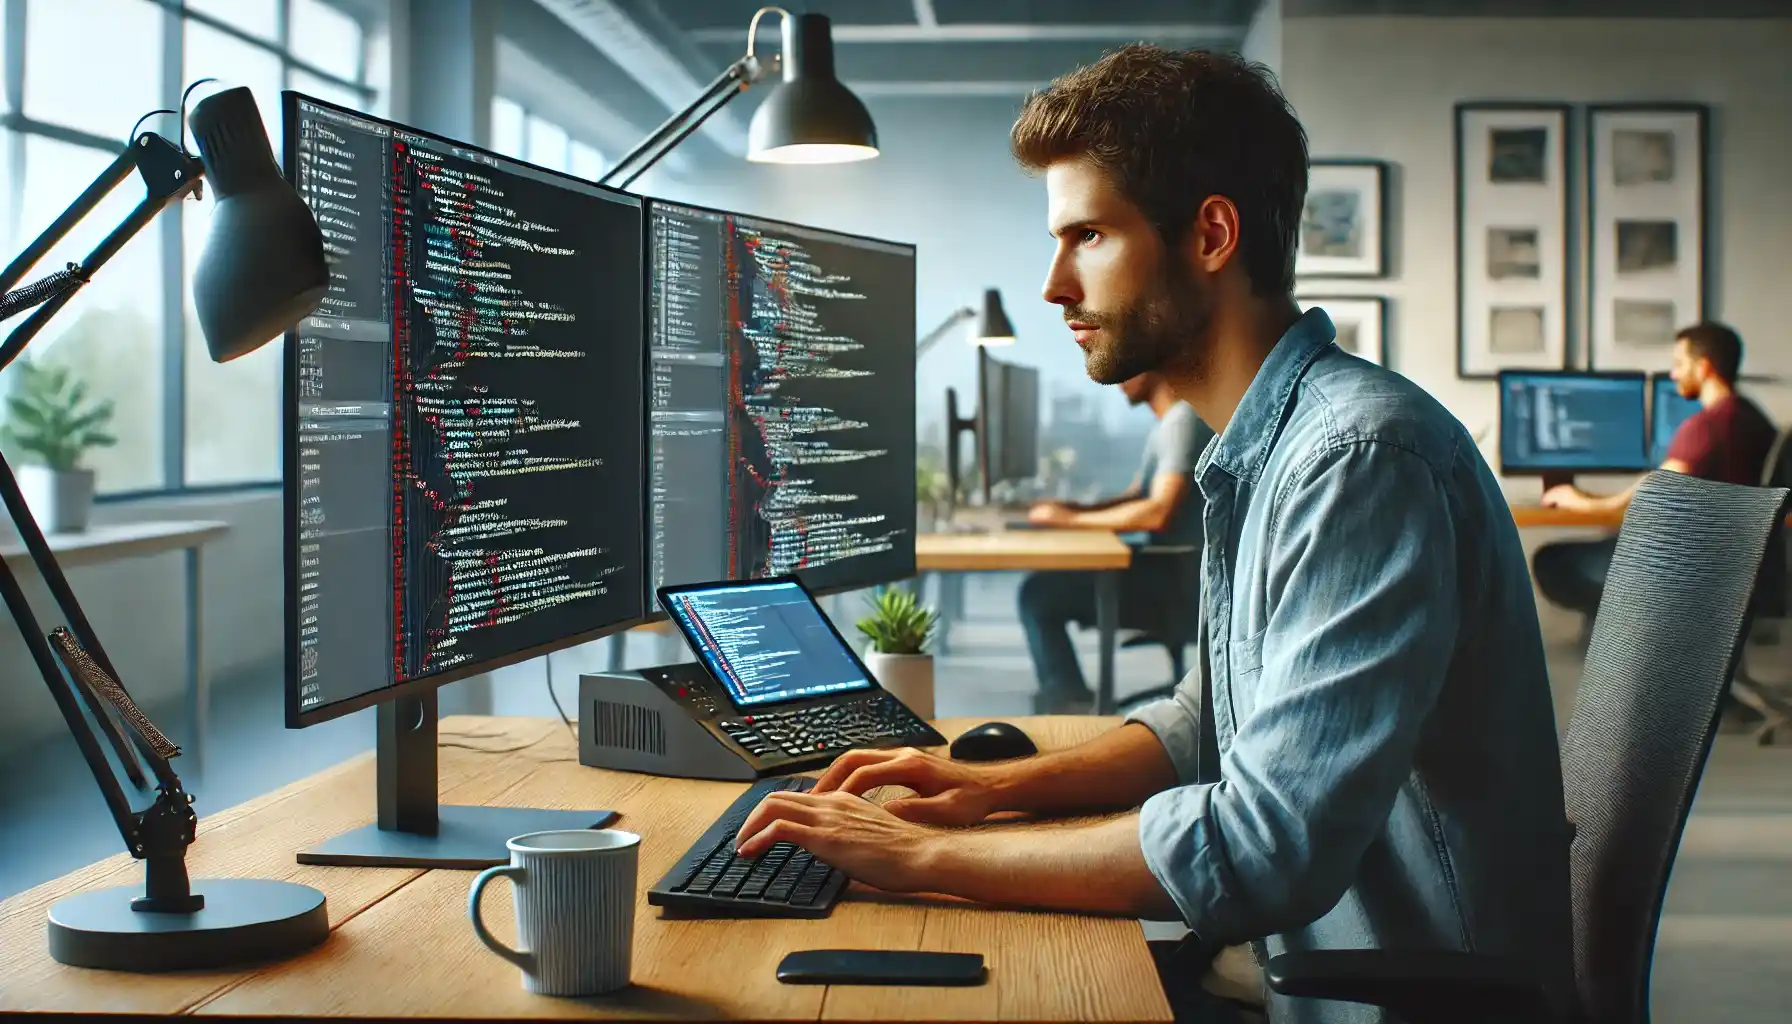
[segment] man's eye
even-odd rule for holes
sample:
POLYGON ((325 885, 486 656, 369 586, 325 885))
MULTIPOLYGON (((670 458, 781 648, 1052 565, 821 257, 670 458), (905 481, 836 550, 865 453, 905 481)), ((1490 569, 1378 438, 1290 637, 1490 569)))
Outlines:
POLYGON ((1079 242, 1082 244, 1089 244, 1099 239, 1099 233, 1092 229, 1085 229, 1079 233, 1079 242))

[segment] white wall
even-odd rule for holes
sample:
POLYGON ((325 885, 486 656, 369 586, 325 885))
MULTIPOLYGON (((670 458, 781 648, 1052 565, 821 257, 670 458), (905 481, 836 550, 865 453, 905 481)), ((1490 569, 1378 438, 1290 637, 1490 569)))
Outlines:
MULTIPOLYGON (((1282 83, 1310 136, 1313 157, 1371 157, 1392 162, 1393 237, 1392 276, 1382 281, 1326 281, 1327 293, 1388 295, 1393 366, 1437 395, 1472 431, 1497 421, 1494 384, 1456 378, 1453 103, 1472 100, 1539 100, 1571 103, 1681 101, 1711 104, 1709 316, 1731 323, 1745 339, 1745 372, 1780 375, 1783 383, 1754 385, 1751 392, 1779 422, 1792 422, 1792 290, 1784 283, 1792 236, 1792 19, 1490 19, 1395 17, 1286 17, 1281 26, 1282 83)), ((1572 302, 1571 337, 1580 338, 1583 301, 1572 302)), ((1511 481, 1515 493, 1534 488, 1534 481, 1511 481)), ((1491 434, 1483 450, 1497 451, 1491 434)))
POLYGON ((1261 0, 1249 26, 1246 36, 1240 48, 1241 55, 1250 60, 1261 62, 1280 75, 1283 58, 1282 29, 1284 16, 1282 0, 1261 0))

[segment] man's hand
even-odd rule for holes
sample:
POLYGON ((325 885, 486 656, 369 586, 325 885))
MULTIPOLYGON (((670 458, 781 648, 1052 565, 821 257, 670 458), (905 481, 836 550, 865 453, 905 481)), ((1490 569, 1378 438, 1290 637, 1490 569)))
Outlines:
POLYGON ((887 812, 908 821, 947 826, 966 826, 981 823, 991 812, 998 810, 1000 766, 958 762, 913 748, 890 750, 853 750, 837 758, 814 787, 813 794, 840 792, 857 797, 881 786, 899 786, 915 791, 916 796, 896 799, 882 805, 887 812))
POLYGON ((1543 494, 1541 500, 1541 505, 1546 508, 1574 509, 1582 505, 1584 496, 1573 484, 1559 484, 1547 489, 1543 494))
POLYGON ((737 856, 757 859, 781 841, 795 844, 853 879, 890 892, 922 891, 929 880, 931 858, 944 834, 935 828, 904 821, 860 796, 838 791, 825 794, 782 792, 769 793, 749 815, 736 838, 737 856))
POLYGON ((1042 501, 1032 506, 1028 513, 1028 521, 1036 525, 1053 526, 1062 526, 1070 523, 1074 513, 1066 504, 1056 501, 1042 501))

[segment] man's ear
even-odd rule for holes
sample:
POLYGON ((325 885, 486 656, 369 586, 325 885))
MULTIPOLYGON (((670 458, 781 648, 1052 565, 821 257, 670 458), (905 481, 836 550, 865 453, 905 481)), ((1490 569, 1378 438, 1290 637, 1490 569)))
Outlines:
POLYGON ((1206 198, 1198 208, 1183 242, 1183 255, 1187 265, 1210 274, 1217 273, 1232 261, 1238 248, 1240 237, 1240 217, 1235 204, 1225 196, 1214 195, 1206 198))

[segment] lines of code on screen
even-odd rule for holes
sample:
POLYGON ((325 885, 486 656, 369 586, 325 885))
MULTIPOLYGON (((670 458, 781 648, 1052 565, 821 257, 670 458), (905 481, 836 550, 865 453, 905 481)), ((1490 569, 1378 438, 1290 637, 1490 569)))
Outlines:
POLYGON ((816 589, 870 585, 912 575, 914 568, 914 255, 912 247, 712 211, 655 202, 649 211, 651 313, 648 387, 650 422, 649 586, 794 574, 816 589))
POLYGON ((872 685, 851 659, 808 595, 793 582, 679 592, 671 598, 672 615, 716 678, 724 683, 737 705, 747 706, 868 688, 872 685))
POLYGON ((1501 425, 1502 464, 1506 469, 1623 470, 1647 469, 1644 407, 1645 383, 1643 377, 1605 377, 1590 375, 1508 373, 1501 378, 1501 425))
POLYGON ((329 298, 291 335, 297 400, 297 569, 300 708, 309 710, 399 682, 453 672, 643 615, 642 595, 642 212, 638 202, 381 123, 300 102, 294 181, 323 226, 333 275, 329 298))

